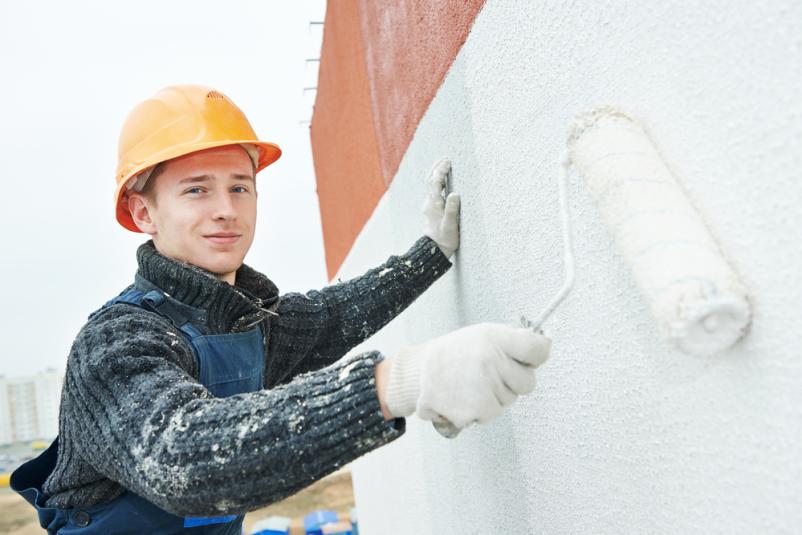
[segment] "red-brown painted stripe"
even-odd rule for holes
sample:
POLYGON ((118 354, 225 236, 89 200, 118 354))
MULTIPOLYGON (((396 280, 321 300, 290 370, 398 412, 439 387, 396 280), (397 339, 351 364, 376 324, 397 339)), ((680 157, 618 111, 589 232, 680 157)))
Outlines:
POLYGON ((406 0, 390 1, 360 0, 360 11, 365 47, 375 126, 384 181, 389 185, 393 178, 421 119, 440 86, 449 68, 466 38, 476 15, 484 4, 484 0, 406 0))
POLYGON ((328 4, 322 48, 315 109, 310 129, 328 275, 330 280, 337 271, 359 233, 386 189, 382 179, 372 113, 357 4, 355 0, 337 0, 328 4))
POLYGON ((334 276, 393 177, 421 119, 468 34, 472 23, 485 0, 329 0, 326 15, 316 102, 311 127, 311 137, 329 279, 334 276))

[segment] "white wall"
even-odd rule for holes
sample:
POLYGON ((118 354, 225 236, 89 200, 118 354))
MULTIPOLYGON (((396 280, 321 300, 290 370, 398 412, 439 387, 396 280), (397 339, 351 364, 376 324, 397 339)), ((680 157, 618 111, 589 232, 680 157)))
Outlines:
POLYGON ((418 342, 478 321, 514 322, 523 313, 534 317, 563 281, 555 172, 572 116, 601 104, 613 104, 641 119, 751 293, 755 313, 751 333, 730 352, 715 358, 693 358, 668 347, 635 287, 626 263, 618 256, 580 175, 572 174, 569 191, 575 227, 577 278, 574 291, 544 328, 553 339, 552 359, 539 371, 536 393, 519 399, 500 419, 464 431, 455 441, 441 438, 428 423, 409 417, 407 436, 352 463, 361 534, 368 535, 408 533, 441 535, 463 533, 796 533, 802 530, 802 289, 802 4, 792 0, 635 3, 620 1, 561 3, 489 0, 417 131, 393 183, 338 274, 344 280, 406 249, 420 234, 419 206, 424 193, 422 182, 433 161, 446 154, 454 160, 454 189, 462 193, 462 246, 451 271, 396 320, 357 350, 380 349, 391 355, 401 344, 418 342))

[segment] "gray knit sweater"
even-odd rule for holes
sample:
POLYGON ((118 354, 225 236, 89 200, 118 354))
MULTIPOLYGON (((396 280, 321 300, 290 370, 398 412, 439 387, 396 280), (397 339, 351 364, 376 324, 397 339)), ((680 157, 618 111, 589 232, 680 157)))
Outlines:
POLYGON ((406 420, 384 421, 375 387, 374 367, 384 356, 376 350, 341 358, 399 314, 452 265, 432 240, 424 236, 403 256, 391 256, 383 265, 351 280, 309 292, 279 295, 276 286, 264 275, 243 264, 237 272, 235 286, 223 282, 204 269, 160 255, 150 240, 137 248, 138 272, 133 288, 152 283, 183 303, 204 310, 203 334, 235 333, 261 321, 265 337, 265 390, 216 399, 198 381, 198 370, 189 342, 162 315, 120 302, 92 315, 76 337, 68 359, 60 409, 58 463, 43 488, 50 507, 88 506, 112 500, 127 488, 174 514, 211 516, 242 513, 285 498, 358 457, 403 435, 406 420))

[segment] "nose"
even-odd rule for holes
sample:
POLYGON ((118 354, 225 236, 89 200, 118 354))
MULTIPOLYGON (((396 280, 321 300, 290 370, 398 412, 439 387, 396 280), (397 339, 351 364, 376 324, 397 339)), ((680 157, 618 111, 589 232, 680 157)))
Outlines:
POLYGON ((223 191, 215 196, 215 200, 213 208, 213 219, 218 220, 232 220, 236 219, 236 209, 231 195, 227 191, 223 191))

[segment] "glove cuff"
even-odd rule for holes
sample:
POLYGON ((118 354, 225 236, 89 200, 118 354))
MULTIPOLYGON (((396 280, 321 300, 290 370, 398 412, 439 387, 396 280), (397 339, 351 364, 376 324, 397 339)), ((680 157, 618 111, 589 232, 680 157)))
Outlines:
POLYGON ((415 412, 419 397, 423 362, 424 358, 414 346, 407 346, 401 348, 397 354, 391 359, 392 364, 390 368, 386 392, 386 405, 391 414, 395 417, 406 417, 415 412))

